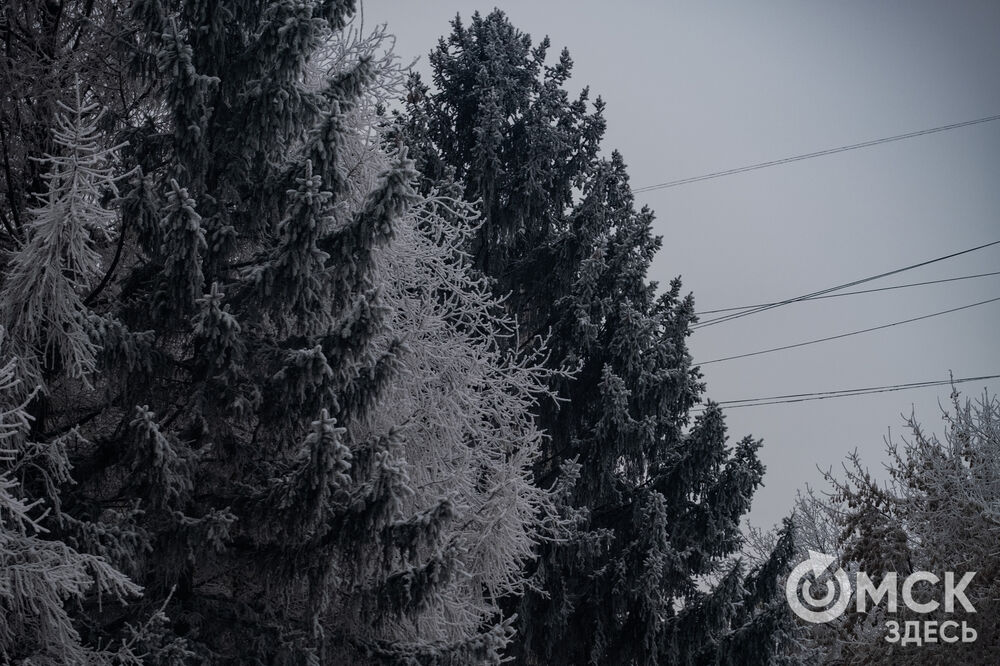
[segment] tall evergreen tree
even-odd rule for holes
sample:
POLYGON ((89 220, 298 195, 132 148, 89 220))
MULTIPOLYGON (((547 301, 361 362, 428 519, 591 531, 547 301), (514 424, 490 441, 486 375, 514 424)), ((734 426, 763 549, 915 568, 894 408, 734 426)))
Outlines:
POLYGON ((577 526, 566 538, 543 543, 534 576, 535 587, 510 606, 518 614, 515 656, 524 664, 763 664, 771 662, 788 620, 777 590, 778 576, 792 554, 787 530, 771 557, 750 572, 732 558, 742 545, 739 523, 764 472, 756 452, 761 443, 748 437, 729 447, 721 411, 712 403, 692 421, 691 411, 706 391, 685 344, 694 318, 693 300, 675 279, 665 291, 647 279, 649 265, 662 240, 652 234, 653 212, 635 208, 623 159, 617 152, 602 158, 599 147, 605 128, 600 98, 591 105, 587 88, 572 99, 565 88, 573 63, 565 49, 555 64, 546 64, 547 38, 536 46, 497 10, 487 16, 475 14, 467 27, 456 17, 451 34, 431 53, 433 89, 413 75, 397 128, 411 145, 428 188, 438 179, 459 179, 467 200, 480 200, 485 220, 467 249, 519 322, 520 340, 549 335, 552 367, 565 363, 577 368, 575 378, 555 377, 552 385, 561 401, 538 408, 536 416, 549 435, 535 470, 537 484, 549 489, 567 472, 577 479, 563 494, 562 514, 577 526))
MULTIPOLYGON (((541 434, 530 413, 551 374, 534 351, 522 355, 502 343, 513 327, 484 282, 470 275, 463 249, 476 224, 471 208, 442 194, 414 192, 414 167, 404 149, 385 151, 374 123, 376 107, 403 81, 379 40, 346 30, 355 3, 324 0, 136 0, 127 18, 110 11, 93 14, 94 26, 111 33, 133 68, 125 100, 99 120, 100 85, 86 83, 50 144, 19 146, 26 159, 47 154, 45 168, 21 176, 42 179, 46 199, 27 205, 33 185, 11 173, 6 211, 18 218, 0 280, 0 319, 17 357, 0 375, 0 558, 39 565, 40 580, 7 588, 6 568, 0 579, 0 648, 3 658, 108 659, 183 664, 497 664, 512 635, 498 600, 524 589, 523 565, 551 513, 549 492, 530 483, 541 434), (127 606, 103 602, 96 592, 131 600, 127 606), (128 143, 114 150, 111 131, 128 143)), ((51 94, 66 104, 73 86, 54 79, 51 94)))
MULTIPOLYGON (((75 428, 60 429, 42 437, 40 424, 47 423, 54 393, 64 386, 56 377, 91 388, 88 377, 96 371, 98 349, 84 298, 89 284, 95 281, 101 264, 97 246, 108 239, 115 212, 99 205, 102 198, 117 193, 112 163, 115 149, 103 146, 94 105, 83 103, 79 82, 71 89, 76 101, 61 106, 52 129, 53 154, 32 157, 42 168, 36 171, 47 189, 34 206, 19 211, 23 241, 18 250, 5 257, 6 271, 0 283, 0 469, 0 604, 4 620, 0 629, 0 655, 6 663, 140 663, 131 646, 148 632, 138 631, 114 649, 97 646, 83 639, 71 606, 134 598, 141 589, 109 561, 121 566, 120 552, 82 547, 73 539, 50 538, 61 533, 69 518, 60 511, 63 499, 60 489, 72 482, 69 447, 89 445, 75 428)), ((108 528, 84 516, 72 523, 77 530, 94 533, 108 528)))

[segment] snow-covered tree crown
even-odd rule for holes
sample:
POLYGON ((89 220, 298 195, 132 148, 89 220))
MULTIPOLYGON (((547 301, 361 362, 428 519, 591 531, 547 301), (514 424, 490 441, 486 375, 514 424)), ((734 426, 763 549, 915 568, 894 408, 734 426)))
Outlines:
POLYGON ((23 364, 24 375, 31 383, 40 382, 44 374, 57 368, 68 377, 86 380, 96 367, 97 347, 88 330, 85 300, 102 275, 102 261, 96 247, 97 243, 108 239, 117 227, 117 213, 106 205, 118 196, 117 183, 123 176, 115 173, 116 154, 123 146, 109 146, 98 126, 103 112, 96 103, 88 103, 83 99, 82 84, 76 81, 72 106, 60 102, 52 134, 56 151, 33 159, 47 167, 42 176, 46 184, 46 193, 27 213, 26 242, 9 261, 0 296, 0 319, 7 328, 13 349, 23 364))

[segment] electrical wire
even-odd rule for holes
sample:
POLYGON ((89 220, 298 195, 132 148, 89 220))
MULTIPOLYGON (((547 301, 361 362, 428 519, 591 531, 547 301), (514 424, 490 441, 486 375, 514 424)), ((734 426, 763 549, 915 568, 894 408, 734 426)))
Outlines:
MULTIPOLYGON (((882 386, 782 395, 736 400, 722 401, 715 403, 727 409, 791 403, 857 396, 954 384, 995 379, 1000 378, 1000 374, 993 374, 984 376, 894 384, 882 386)), ((706 408, 702 406, 695 409, 702 411, 706 408)))
POLYGON ((710 173, 698 176, 679 179, 637 188, 632 191, 636 194, 658 190, 746 172, 785 164, 789 163, 883 144, 993 121, 1000 119, 1000 115, 991 116, 897 135, 813 152, 779 159, 710 173))
MULTIPOLYGON (((912 287, 930 285, 977 278, 1000 275, 1000 271, 999 271, 919 282, 869 289, 822 295, 802 300, 799 302, 871 293, 893 290, 912 287)), ((776 305, 777 302, 766 303, 701 311, 694 313, 698 316, 728 312, 739 311, 776 305)))
POLYGON ((839 285, 770 304, 763 305, 744 311, 721 316, 693 325, 690 330, 695 330, 720 323, 740 318, 800 301, 814 299, 823 295, 914 269, 970 253, 1000 244, 1000 239, 971 248, 875 275, 863 278, 839 285))
POLYGON ((704 365, 766 354, 843 338, 914 322, 975 307, 993 302, 1000 301, 1000 296, 990 299, 917 317, 850 332, 808 341, 757 351, 720 358, 693 364, 696 365, 704 365))

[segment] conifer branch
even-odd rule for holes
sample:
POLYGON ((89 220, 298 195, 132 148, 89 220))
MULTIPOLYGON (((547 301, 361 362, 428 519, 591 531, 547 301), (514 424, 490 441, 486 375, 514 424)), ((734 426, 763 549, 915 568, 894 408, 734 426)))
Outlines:
POLYGON ((110 265, 101 280, 87 296, 83 300, 83 304, 88 307, 92 305, 97 297, 110 283, 118 265, 123 249, 128 228, 127 219, 122 225, 115 251, 110 265))

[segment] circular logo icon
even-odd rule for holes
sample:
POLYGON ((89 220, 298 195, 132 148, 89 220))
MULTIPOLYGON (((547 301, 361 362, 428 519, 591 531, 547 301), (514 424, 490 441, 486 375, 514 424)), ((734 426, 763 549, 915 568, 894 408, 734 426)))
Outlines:
POLYGON ((851 591, 848 575, 842 568, 838 568, 831 579, 825 583, 826 591, 818 598, 813 595, 812 586, 837 559, 833 556, 810 550, 808 559, 799 564, 790 573, 785 586, 786 599, 794 613, 804 620, 816 624, 829 622, 843 614, 849 603, 851 591), (806 576, 810 573, 814 574, 811 582, 806 576), (799 598, 799 586, 802 582, 801 594, 799 598))

